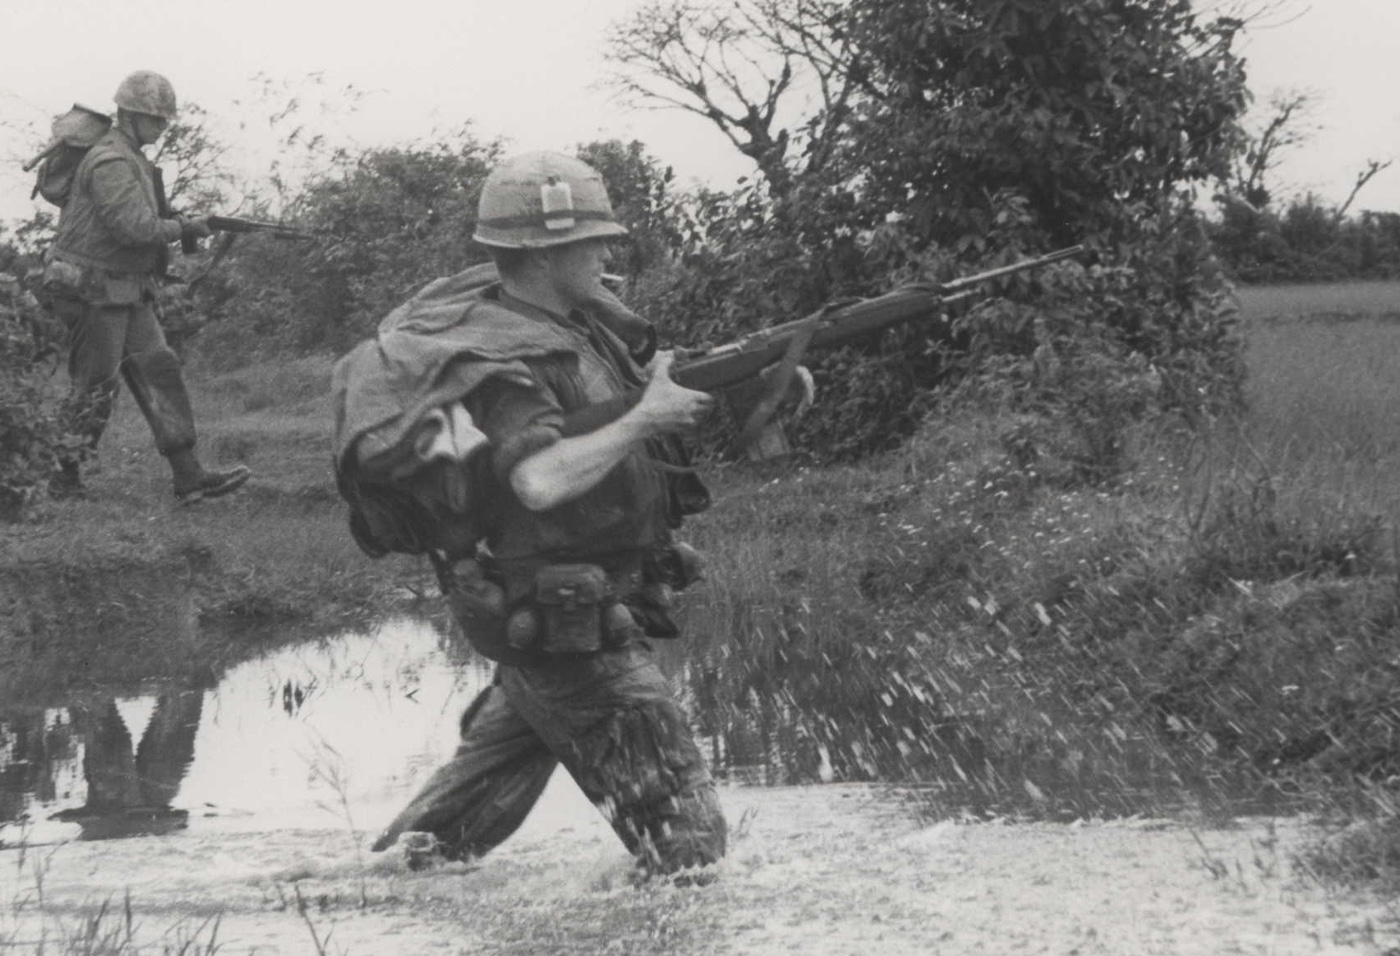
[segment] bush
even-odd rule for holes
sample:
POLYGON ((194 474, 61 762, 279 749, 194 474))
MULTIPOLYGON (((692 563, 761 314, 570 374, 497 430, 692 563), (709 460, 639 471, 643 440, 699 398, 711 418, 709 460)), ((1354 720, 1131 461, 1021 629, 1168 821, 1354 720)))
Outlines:
POLYGON ((1309 193, 1290 201, 1281 211, 1271 208, 1259 209, 1223 198, 1219 214, 1208 225, 1211 242, 1233 279, 1246 283, 1319 282, 1349 279, 1388 279, 1400 275, 1400 214, 1366 211, 1355 217, 1345 217, 1309 193))
POLYGON ((465 131, 452 141, 425 147, 372 149, 324 173, 298 196, 286 218, 289 223, 315 231, 322 237, 312 241, 287 241, 263 234, 240 239, 215 275, 199 286, 198 307, 210 318, 202 353, 233 365, 267 355, 343 350, 371 333, 387 313, 432 279, 457 272, 486 255, 471 245, 478 191, 497 154, 496 145, 481 144, 465 131))
MULTIPOLYGON (((314 241, 289 241, 262 234, 240 239, 217 269, 201 281, 192 302, 174 302, 168 311, 198 313, 201 356, 225 368, 276 355, 343 351, 374 332, 383 317, 433 279, 449 275, 488 258, 485 250, 472 242, 479 193, 487 174, 503 153, 499 143, 482 143, 465 129, 452 139, 429 146, 375 148, 340 160, 295 197, 284 221, 319 233, 314 241)), ((649 272, 668 268, 676 213, 670 191, 671 177, 638 144, 607 141, 580 146, 579 154, 605 173, 618 217, 631 230, 631 241, 620 248, 618 269, 631 272, 642 290, 656 289, 658 280, 649 272)), ((641 301, 653 301, 644 290, 641 301)))
POLYGON ((50 372, 46 362, 57 355, 60 338, 32 297, 23 292, 18 281, 8 276, 0 276, 0 521, 18 521, 34 501, 44 493, 56 465, 56 454, 74 440, 64 435, 47 392, 50 372))
MULTIPOLYGON (((1200 412, 1236 401, 1242 370, 1226 283, 1191 204, 1190 187, 1223 175, 1239 142, 1237 120, 1246 100, 1242 63, 1230 49, 1240 21, 1199 17, 1184 0, 1148 4, 1068 2, 1025 16, 991 0, 939 5, 884 1, 852 4, 829 23, 850 61, 831 65, 856 91, 788 139, 811 146, 800 158, 753 151, 766 179, 726 195, 701 194, 689 208, 674 274, 654 293, 669 330, 684 344, 727 341, 762 324, 798 318, 842 297, 875 295, 912 281, 934 283, 1072 243, 1086 244, 1088 270, 1016 277, 985 291, 996 300, 988 309, 951 308, 951 322, 878 337, 845 355, 812 362, 832 402, 822 402, 800 425, 808 454, 819 460, 846 460, 885 449, 910 435, 934 390, 969 375, 992 377, 1025 364, 1045 345, 1083 358, 1104 346, 1097 370, 1127 381, 1150 369, 1163 379, 1162 402, 1200 412), (824 128, 827 141, 806 143, 824 128)), ((1103 449, 1113 444, 1102 425, 1114 392, 1081 394, 1100 434, 1091 441, 1103 449)))

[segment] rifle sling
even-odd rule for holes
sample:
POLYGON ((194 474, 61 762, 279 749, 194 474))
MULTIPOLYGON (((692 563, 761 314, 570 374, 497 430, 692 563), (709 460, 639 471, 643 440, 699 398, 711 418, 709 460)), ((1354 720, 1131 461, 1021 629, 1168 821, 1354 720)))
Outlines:
POLYGON ((820 324, 836 304, 832 303, 805 319, 789 341, 786 349, 769 382, 763 397, 750 413, 736 441, 737 450, 742 453, 757 439, 772 417, 785 394, 798 367, 820 324))

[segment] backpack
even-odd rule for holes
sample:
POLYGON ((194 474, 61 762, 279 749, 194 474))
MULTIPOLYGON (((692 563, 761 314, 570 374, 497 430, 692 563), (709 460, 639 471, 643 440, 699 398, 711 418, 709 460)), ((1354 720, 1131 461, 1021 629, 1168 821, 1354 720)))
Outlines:
POLYGON ((45 149, 22 167, 25 172, 39 166, 31 196, 41 196, 50 203, 61 208, 69 197, 78 167, 90 148, 109 131, 113 121, 111 117, 97 110, 75 103, 69 111, 55 118, 52 125, 52 136, 45 149))

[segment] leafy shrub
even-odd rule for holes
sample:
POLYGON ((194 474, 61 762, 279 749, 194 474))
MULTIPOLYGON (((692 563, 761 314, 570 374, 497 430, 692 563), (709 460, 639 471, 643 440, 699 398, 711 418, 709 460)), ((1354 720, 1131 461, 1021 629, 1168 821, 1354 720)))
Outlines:
POLYGON ((486 256, 471 245, 478 191, 497 154, 497 146, 479 143, 465 130, 453 140, 425 147, 371 149, 324 172, 297 196, 285 219, 321 234, 315 241, 289 241, 253 234, 235 245, 219 271, 199 288, 200 307, 211 317, 203 353, 246 361, 261 355, 322 350, 341 351, 370 334, 387 313, 432 279, 453 273, 486 256))
MULTIPOLYGON (((341 155, 293 198, 284 220, 319 233, 315 241, 287 241, 260 234, 240 239, 220 266, 199 284, 195 309, 204 314, 201 355, 225 367, 276 354, 342 351, 373 332, 384 316, 428 282, 487 259, 486 251, 472 243, 479 192, 489 171, 503 155, 500 143, 482 143, 465 129, 448 140, 428 146, 372 148, 356 156, 341 155)), ((669 170, 661 169, 638 142, 606 141, 580 146, 579 155, 605 173, 617 214, 631 232, 630 242, 620 245, 618 269, 631 274, 643 290, 657 287, 651 271, 667 269, 677 221, 669 170)))
POLYGON ((60 339, 32 298, 21 291, 17 281, 6 275, 0 287, 0 521, 15 521, 23 515, 27 507, 43 493, 56 466, 56 453, 73 440, 62 433, 48 390, 50 369, 45 360, 55 356, 60 339))
MULTIPOLYGON (((1226 283, 1188 196, 1190 185, 1223 176, 1240 141, 1237 120, 1246 100, 1242 65, 1230 50, 1239 21, 1198 17, 1185 0, 1140 5, 1077 0, 1031 11, 989 0, 937 5, 885 1, 853 4, 835 15, 843 60, 827 65, 856 89, 791 139, 826 129, 826 140, 775 169, 773 152, 755 153, 766 180, 726 194, 700 194, 687 208, 675 269, 651 294, 668 330, 683 344, 727 341, 762 324, 797 318, 841 297, 874 295, 911 281, 936 282, 1057 246, 1084 243, 1093 269, 1015 278, 986 291, 1000 300, 985 309, 953 308, 951 322, 874 338, 846 355, 812 362, 829 397, 799 425, 808 453, 820 460, 842 460, 878 451, 910 435, 933 390, 970 375, 992 378, 1028 361, 1046 342, 1033 332, 1040 322, 1056 348, 1086 364, 1119 384, 1150 371, 1162 379, 1160 404, 1200 411, 1235 402, 1242 373, 1226 283)), ((1081 391, 1093 455, 1113 455, 1113 386, 1081 391)))

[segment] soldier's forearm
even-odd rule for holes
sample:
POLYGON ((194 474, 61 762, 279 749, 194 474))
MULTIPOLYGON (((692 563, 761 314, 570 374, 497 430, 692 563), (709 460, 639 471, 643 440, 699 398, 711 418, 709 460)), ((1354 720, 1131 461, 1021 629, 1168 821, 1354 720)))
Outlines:
POLYGON ((533 511, 546 511, 581 496, 593 488, 643 440, 654 432, 644 420, 630 414, 586 434, 564 438, 519 462, 510 473, 510 485, 525 507, 533 511))

